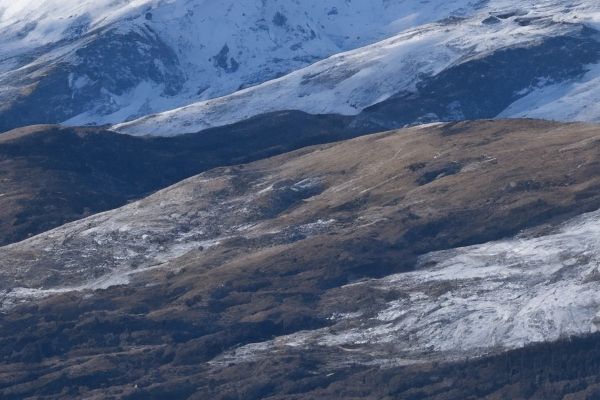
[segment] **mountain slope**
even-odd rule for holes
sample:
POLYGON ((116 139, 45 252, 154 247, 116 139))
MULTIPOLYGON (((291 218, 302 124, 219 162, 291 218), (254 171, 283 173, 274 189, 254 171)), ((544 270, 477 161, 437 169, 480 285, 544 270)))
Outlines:
POLYGON ((563 0, 550 0, 522 3, 518 7, 510 0, 476 1, 368 2, 358 1, 303 2, 275 0, 242 4, 196 0, 113 2, 0 2, 0 44, 5 50, 0 58, 0 131, 35 123, 116 124, 115 129, 132 134, 175 135, 232 123, 263 113, 286 110, 353 115, 383 102, 384 111, 373 117, 388 128, 431 121, 502 117, 529 117, 592 121, 598 120, 595 99, 600 52, 597 31, 600 6, 589 0, 574 3, 563 0), (461 88, 466 78, 470 84, 461 88))
MULTIPOLYGON (((388 331, 389 340, 377 340, 381 328, 403 326, 402 316, 392 315, 411 297, 420 305, 441 306, 454 299, 456 306, 433 309, 419 332, 436 332, 435 338, 451 337, 455 327, 434 312, 457 312, 451 319, 473 316, 471 326, 478 326, 477 310, 499 307, 505 291, 513 291, 512 301, 520 306, 507 310, 515 324, 523 324, 546 339, 556 339, 561 325, 545 324, 559 312, 583 317, 568 334, 584 335, 590 332, 588 316, 595 306, 588 294, 599 285, 592 272, 596 242, 585 243, 590 256, 576 268, 589 269, 590 280, 569 272, 572 247, 589 226, 595 227, 596 212, 560 226, 566 220, 600 208, 597 156, 600 132, 597 126, 518 120, 445 124, 413 128, 309 148, 246 165, 208 171, 125 207, 78 221, 0 250, 3 313, 0 323, 1 393, 7 399, 31 396, 86 398, 113 396, 124 398, 283 398, 335 398, 337 392, 363 399, 386 389, 378 384, 395 372, 406 378, 402 384, 390 383, 390 391, 407 395, 426 386, 430 397, 445 398, 435 371, 454 368, 445 363, 463 359, 449 377, 462 383, 453 393, 488 393, 511 384, 505 374, 488 381, 489 392, 479 387, 485 377, 464 378, 459 371, 500 371, 499 364, 520 358, 516 352, 469 363, 462 358, 512 349, 510 344, 491 349, 469 345, 450 357, 439 347, 408 348, 428 336, 407 337, 401 329, 388 331), (545 312, 533 319, 525 311, 532 297, 518 294, 533 292, 542 280, 548 285, 571 285, 570 303, 547 302, 545 312), (534 243, 542 262, 565 263, 562 272, 554 268, 514 286, 513 279, 542 264, 525 251, 534 243), (502 268, 506 260, 509 271, 492 275, 498 287, 477 280, 482 268, 491 272, 496 262, 502 268), (457 247, 492 241, 516 234, 526 228, 524 239, 462 249, 457 247), (479 288, 490 292, 485 305, 463 295, 479 288), (307 340, 314 336, 348 338, 347 331, 361 338, 345 340, 307 340), (485 250, 499 247, 510 249, 497 259, 485 250), (471 257, 481 264, 462 268, 461 263, 471 257), (425 255, 431 252, 451 249, 448 253, 425 255)), ((521 364, 522 383, 541 387, 536 375, 521 364)), ((549 363, 541 368, 562 377, 559 367, 549 363)), ((483 318, 481 328, 504 321, 483 318)), ((576 377, 598 377, 587 370, 576 377)), ((577 387, 564 388, 569 394, 583 390, 577 387)))
POLYGON ((94 213, 115 208, 205 170, 219 166, 237 164, 271 156, 306 146, 354 137, 374 128, 352 127, 345 118, 334 116, 314 116, 296 112, 282 112, 254 118, 238 124, 217 128, 198 134, 185 135, 172 138, 139 138, 119 134, 99 128, 65 128, 54 126, 38 126, 22 128, 3 134, 0 140, 0 245, 14 242, 94 213))
POLYGON ((301 110, 310 113, 335 113, 354 116, 371 107, 379 110, 370 114, 378 122, 391 128, 423 122, 486 118, 515 115, 525 117, 532 115, 543 118, 595 120, 593 89, 598 68, 592 67, 600 61, 600 35, 596 29, 599 6, 587 0, 576 5, 559 0, 549 0, 516 10, 513 2, 491 1, 472 16, 447 20, 410 29, 391 38, 359 49, 336 55, 272 81, 216 99, 211 99, 115 126, 116 130, 132 134, 174 135, 238 121, 258 114, 284 109, 301 110), (539 104, 548 92, 552 92, 552 102, 543 106, 548 112, 542 112, 539 104), (565 102, 562 96, 576 96, 583 99, 572 103, 565 102), (587 94, 577 93, 584 81, 587 94))
POLYGON ((0 0, 0 109, 0 131, 31 124, 68 122, 73 125, 114 123, 234 92, 240 88, 266 81, 334 54, 380 40, 409 27, 454 15, 467 15, 478 3, 465 0, 441 1, 356 1, 334 0, 324 3, 320 1, 274 0, 255 2, 200 0, 72 1, 0 0))

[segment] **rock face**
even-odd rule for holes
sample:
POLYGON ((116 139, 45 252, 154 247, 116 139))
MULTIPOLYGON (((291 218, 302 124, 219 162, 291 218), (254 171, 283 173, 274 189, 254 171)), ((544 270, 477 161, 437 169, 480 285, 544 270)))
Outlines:
POLYGON ((379 397, 458 399, 469 395, 560 398, 557 393, 583 398, 594 390, 593 357, 600 341, 593 333, 596 320, 596 226, 600 197, 597 159, 600 134, 598 126, 519 120, 442 124, 412 128, 311 147, 253 163, 210 170, 122 208, 74 222, 22 242, 0 248, 0 265, 3 315, 0 321, 1 397, 98 398, 113 396, 124 398, 302 398, 379 397), (519 349, 533 341, 557 339, 563 335, 583 336, 577 340, 519 349), (472 362, 465 357, 487 355, 472 362), (552 348, 562 352, 550 358, 552 348), (466 337, 458 346, 456 336, 466 337))
POLYGON ((229 94, 243 88, 272 79, 334 54, 380 40, 406 28, 453 15, 465 15, 475 8, 465 0, 423 2, 355 1, 335 0, 324 3, 320 1, 271 0, 255 2, 185 0, 153 1, 147 0, 125 1, 26 0, 18 2, 0 1, 0 131, 33 124, 69 122, 76 125, 117 123, 151 113, 178 107, 197 101, 229 94))

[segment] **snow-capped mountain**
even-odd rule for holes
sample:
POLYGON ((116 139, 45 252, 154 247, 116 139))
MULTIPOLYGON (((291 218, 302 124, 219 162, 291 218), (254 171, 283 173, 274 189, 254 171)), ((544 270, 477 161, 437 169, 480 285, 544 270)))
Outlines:
POLYGON ((495 117, 531 117, 591 121, 600 119, 596 103, 600 55, 598 28, 600 6, 588 0, 575 3, 562 0, 520 3, 507 0, 473 1, 356 1, 302 2, 287 0, 233 3, 193 0, 184 1, 68 2, 48 1, 4 2, 0 2, 0 130, 36 123, 115 124, 114 130, 137 135, 174 135, 236 122, 259 114, 286 109, 317 113, 359 114, 373 105, 386 103, 365 117, 390 127, 430 121, 495 117))
POLYGON ((16 1, 0 0, 0 130, 36 123, 103 124, 120 122, 136 117, 231 93, 245 87, 269 80, 336 53, 372 43, 411 27, 450 16, 466 15, 480 6, 480 2, 463 0, 443 1, 358 1, 336 0, 325 2, 316 0, 220 1, 209 0, 61 1, 16 1))
POLYGON ((481 5, 470 17, 450 19, 409 29, 393 37, 371 45, 334 56, 274 80, 219 98, 208 100, 115 126, 116 130, 132 134, 172 135, 235 122, 265 112, 289 109, 315 113, 359 114, 366 108, 390 99, 392 106, 383 118, 375 109, 375 118, 392 127, 427 121, 519 116, 571 120, 594 121, 600 119, 600 112, 595 104, 599 70, 596 65, 600 60, 600 35, 596 29, 600 20, 600 6, 596 2, 584 1, 576 3, 556 0, 519 4, 509 1, 491 1, 481 5))
POLYGON ((569 121, 600 121, 600 2, 589 0, 223 0, 0 0, 0 132, 23 125, 0 135, 0 243, 0 312, 0 398, 5 399, 287 399, 532 399, 600 399, 600 125, 513 118, 530 117, 569 121))

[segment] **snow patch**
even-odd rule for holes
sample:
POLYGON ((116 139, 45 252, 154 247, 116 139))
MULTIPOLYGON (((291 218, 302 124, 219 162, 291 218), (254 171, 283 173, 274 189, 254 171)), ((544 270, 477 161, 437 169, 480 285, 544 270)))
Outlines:
MULTIPOLYGON (((600 327, 600 210, 576 218, 547 235, 539 237, 522 237, 433 253, 421 257, 415 272, 397 274, 381 279, 372 279, 348 285, 346 291, 362 287, 399 295, 378 310, 366 309, 350 313, 334 313, 331 319, 335 324, 331 327, 280 337, 272 341, 243 348, 244 359, 260 357, 262 353, 285 347, 325 346, 338 348, 348 346, 371 354, 370 361, 382 365, 402 359, 437 358, 451 358, 482 355, 492 351, 519 348, 532 343, 553 341, 563 338, 597 332, 600 327), (372 356, 373 350, 382 345, 391 345, 395 349, 393 354, 372 356)), ((225 357, 235 360, 237 350, 225 357)))

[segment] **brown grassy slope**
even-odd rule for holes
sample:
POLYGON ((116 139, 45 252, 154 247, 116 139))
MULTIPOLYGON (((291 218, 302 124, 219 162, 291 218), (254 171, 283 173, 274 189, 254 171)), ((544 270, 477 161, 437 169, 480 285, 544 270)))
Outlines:
POLYGON ((190 176, 214 167, 242 163, 268 157, 305 146, 353 137, 365 132, 365 128, 349 128, 345 117, 329 116, 314 116, 298 112, 280 112, 257 117, 236 124, 172 138, 141 138, 118 134, 98 128, 66 128, 45 125, 22 128, 0 135, 0 245, 12 243, 94 213, 118 207, 190 176))
MULTIPOLYGON (((540 227, 600 207, 600 130, 597 126, 524 120, 468 122, 384 133, 333 144, 313 147, 235 168, 214 170, 176 186, 193 190, 203 179, 227 175, 230 185, 213 194, 225 203, 231 194, 254 193, 256 181, 281 182, 317 177, 323 181, 323 191, 309 198, 288 204, 272 197, 259 197, 264 211, 265 233, 271 228, 293 226, 320 219, 336 219, 335 230, 272 244, 266 234, 255 240, 236 237, 212 249, 191 252, 128 286, 116 287, 87 296, 76 293, 58 296, 14 310, 0 320, 0 394, 6 399, 33 396, 84 398, 213 398, 218 399, 299 398, 412 398, 401 394, 438 376, 409 372, 388 393, 381 390, 389 372, 374 369, 366 375, 354 375, 361 368, 339 366, 332 376, 327 361, 341 355, 315 352, 277 355, 258 364, 215 368, 206 362, 225 350, 241 344, 266 340, 276 335, 322 326, 332 311, 351 311, 361 302, 372 304, 386 300, 376 291, 365 293, 339 287, 363 276, 378 276, 410 269, 416 256, 425 252, 495 239, 532 227, 540 227)), ((479 381, 456 375, 455 380, 461 386, 456 398, 477 397, 479 381)), ((415 398, 454 398, 441 396, 448 390, 434 386, 434 393, 415 398)), ((177 190, 166 190, 150 198, 154 201, 164 200, 177 190)), ((523 374, 526 383, 538 379, 535 374, 523 374)))

